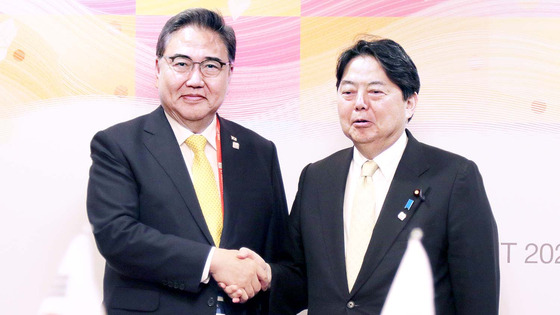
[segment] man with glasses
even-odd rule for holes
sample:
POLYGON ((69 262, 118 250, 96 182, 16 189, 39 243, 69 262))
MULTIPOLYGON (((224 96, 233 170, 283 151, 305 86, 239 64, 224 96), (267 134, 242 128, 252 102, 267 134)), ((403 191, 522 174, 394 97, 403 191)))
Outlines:
POLYGON ((217 111, 223 103, 234 68, 236 41, 234 32, 217 13, 204 9, 189 9, 171 18, 161 31, 156 48, 156 76, 161 106, 151 113, 109 128, 96 134, 91 143, 92 164, 88 189, 87 210, 99 251, 106 259, 104 282, 104 303, 108 314, 129 314, 143 312, 158 314, 267 314, 266 296, 258 292, 267 288, 266 271, 252 260, 238 258, 237 249, 244 247, 252 249, 268 261, 276 261, 275 250, 284 234, 288 211, 275 145, 253 132, 218 115, 217 111), (234 304, 220 289, 218 283, 238 286, 244 298, 253 298, 245 304, 234 304))

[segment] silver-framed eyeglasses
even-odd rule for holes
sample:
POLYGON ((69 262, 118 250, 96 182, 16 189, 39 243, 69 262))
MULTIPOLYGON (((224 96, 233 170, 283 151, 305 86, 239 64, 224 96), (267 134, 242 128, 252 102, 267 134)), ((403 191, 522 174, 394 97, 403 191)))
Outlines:
POLYGON ((176 72, 182 74, 188 74, 192 72, 194 68, 195 64, 198 64, 200 69, 201 74, 205 77, 214 77, 219 75, 225 65, 230 65, 233 63, 227 62, 223 62, 217 59, 207 59, 200 62, 196 62, 186 56, 180 55, 174 56, 163 56, 163 57, 172 69, 176 72))

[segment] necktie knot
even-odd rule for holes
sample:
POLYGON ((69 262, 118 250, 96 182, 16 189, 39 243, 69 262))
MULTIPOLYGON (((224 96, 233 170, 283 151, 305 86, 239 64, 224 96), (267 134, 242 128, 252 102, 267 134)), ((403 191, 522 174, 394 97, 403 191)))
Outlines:
POLYGON ((362 165, 361 174, 362 177, 372 177, 375 172, 378 169, 378 165, 372 160, 368 160, 362 165))
POLYGON ((188 147, 196 153, 204 152, 204 149, 206 145, 207 141, 205 137, 201 135, 193 134, 185 141, 188 147))

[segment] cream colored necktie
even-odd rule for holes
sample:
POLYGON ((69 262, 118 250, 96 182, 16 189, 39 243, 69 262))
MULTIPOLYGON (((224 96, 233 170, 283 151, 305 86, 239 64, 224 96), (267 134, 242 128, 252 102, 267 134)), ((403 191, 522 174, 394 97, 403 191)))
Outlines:
POLYGON ((192 179, 198 200, 208 227, 216 246, 219 247, 223 226, 223 215, 221 201, 213 171, 211 166, 204 152, 205 147, 207 142, 205 137, 201 135, 191 135, 185 142, 190 149, 194 152, 194 159, 192 169, 192 179))
POLYGON ((375 203, 375 194, 372 176, 378 168, 377 164, 373 161, 369 160, 363 164, 361 171, 360 181, 355 194, 351 215, 346 250, 346 261, 348 288, 351 291, 359 272, 367 249, 371 238, 372 232, 376 222, 375 203))

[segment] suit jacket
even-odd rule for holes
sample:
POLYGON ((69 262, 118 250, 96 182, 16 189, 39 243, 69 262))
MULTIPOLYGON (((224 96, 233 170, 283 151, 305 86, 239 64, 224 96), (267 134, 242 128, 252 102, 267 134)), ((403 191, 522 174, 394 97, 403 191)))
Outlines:
MULTIPOLYGON (((88 188, 87 210, 99 251, 106 260, 104 283, 104 304, 109 314, 129 314, 143 312, 158 314, 216 314, 216 301, 219 289, 213 278, 206 284, 201 283, 202 272, 213 241, 200 208, 189 174, 172 130, 161 106, 151 113, 96 133, 91 144, 92 163, 88 188)), ((254 250, 267 260, 275 261, 275 251, 284 232, 288 214, 276 149, 273 143, 237 124, 219 117, 223 164, 224 226, 221 241, 221 248, 236 249, 244 246, 254 250), (232 142, 236 142, 240 145, 236 149, 232 142)), ((227 314, 265 314, 268 307, 261 302, 269 300, 259 295, 244 305, 233 305, 226 296, 227 314)))
POLYGON ((407 129, 408 142, 392 182, 373 232, 361 269, 352 291, 348 292, 345 262, 343 216, 343 206, 346 180, 352 158, 352 148, 343 150, 304 168, 301 174, 298 190, 289 219, 289 240, 284 251, 285 256, 281 265, 273 265, 273 281, 271 291, 271 307, 279 314, 288 314, 308 307, 309 314, 379 314, 382 308, 397 269, 405 251, 410 232, 417 226, 424 231, 422 242, 428 254, 433 272, 436 314, 441 315, 498 315, 499 289, 498 238, 497 229, 478 169, 473 162, 459 156, 418 142, 407 129), (414 202, 408 211, 404 208, 409 198, 414 202), (403 221, 397 217, 403 210, 407 215, 403 221), (416 189, 422 189, 422 195, 413 194, 416 189))

